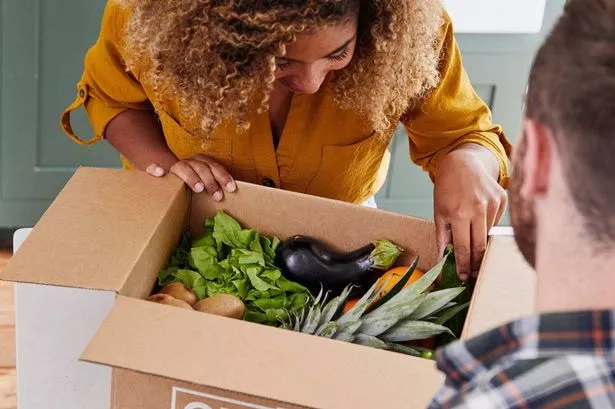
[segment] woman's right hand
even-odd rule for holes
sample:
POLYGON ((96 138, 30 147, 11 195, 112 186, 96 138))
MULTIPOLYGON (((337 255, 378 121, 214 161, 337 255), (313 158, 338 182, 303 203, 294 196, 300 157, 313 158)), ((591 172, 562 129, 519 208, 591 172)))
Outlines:
MULTIPOLYGON (((184 181, 194 192, 199 193, 206 190, 211 197, 216 201, 222 200, 224 196, 224 192, 234 192, 236 189, 236 184, 229 172, 221 165, 212 159, 204 155, 196 155, 188 159, 179 160, 171 166, 168 172, 174 174, 184 181)), ((163 167, 155 163, 150 165, 146 168, 146 172, 151 175, 157 177, 162 177, 167 173, 163 167)))

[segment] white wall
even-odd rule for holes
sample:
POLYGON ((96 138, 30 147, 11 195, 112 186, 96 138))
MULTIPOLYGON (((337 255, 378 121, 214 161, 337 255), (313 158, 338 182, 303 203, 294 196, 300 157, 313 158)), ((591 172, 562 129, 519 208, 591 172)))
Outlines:
POLYGON ((510 34, 538 33, 541 29, 545 10, 546 0, 442 0, 451 16, 457 33, 477 33, 510 34))

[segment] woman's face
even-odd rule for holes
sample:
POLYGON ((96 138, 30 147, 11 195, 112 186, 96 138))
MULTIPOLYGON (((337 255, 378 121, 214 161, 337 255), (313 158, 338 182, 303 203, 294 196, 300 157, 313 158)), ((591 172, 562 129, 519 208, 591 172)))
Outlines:
POLYGON ((278 84, 294 93, 313 94, 319 90, 327 74, 331 71, 343 69, 349 64, 353 56, 356 44, 358 20, 359 16, 355 15, 339 24, 328 26, 308 34, 299 35, 295 42, 288 45, 285 56, 277 60, 276 80, 278 84))

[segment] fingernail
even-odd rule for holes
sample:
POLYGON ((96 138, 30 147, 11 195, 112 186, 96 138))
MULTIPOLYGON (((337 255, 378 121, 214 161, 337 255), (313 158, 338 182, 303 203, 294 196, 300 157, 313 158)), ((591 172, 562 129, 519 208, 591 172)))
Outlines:
POLYGON ((236 190, 236 186, 235 182, 229 182, 226 186, 226 190, 229 192, 234 192, 236 190))
POLYGON ((203 191, 204 189, 204 185, 201 183, 197 183, 194 187, 195 192, 199 193, 203 191))
POLYGON ((163 176, 164 174, 164 170, 160 167, 156 167, 154 171, 155 175, 158 176, 163 176))
POLYGON ((468 280, 468 275, 465 273, 460 273, 459 276, 460 280, 465 282, 466 281, 468 280))
POLYGON ((212 195, 213 200, 217 201, 221 201, 223 197, 223 195, 219 190, 212 195))

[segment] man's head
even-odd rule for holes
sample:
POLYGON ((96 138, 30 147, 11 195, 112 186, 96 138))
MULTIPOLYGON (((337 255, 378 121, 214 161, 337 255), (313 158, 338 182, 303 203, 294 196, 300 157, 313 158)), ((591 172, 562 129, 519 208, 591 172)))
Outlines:
MULTIPOLYGON (((513 178, 511 186, 511 218, 519 247, 530 264, 534 265, 535 259, 537 230, 556 214, 570 215, 570 223, 579 223, 581 240, 589 241, 595 252, 615 248, 615 0, 570 0, 565 8, 564 14, 538 53, 531 71, 523 133, 513 161, 513 178)), ((558 240, 571 240, 575 237, 559 237, 558 240)))

